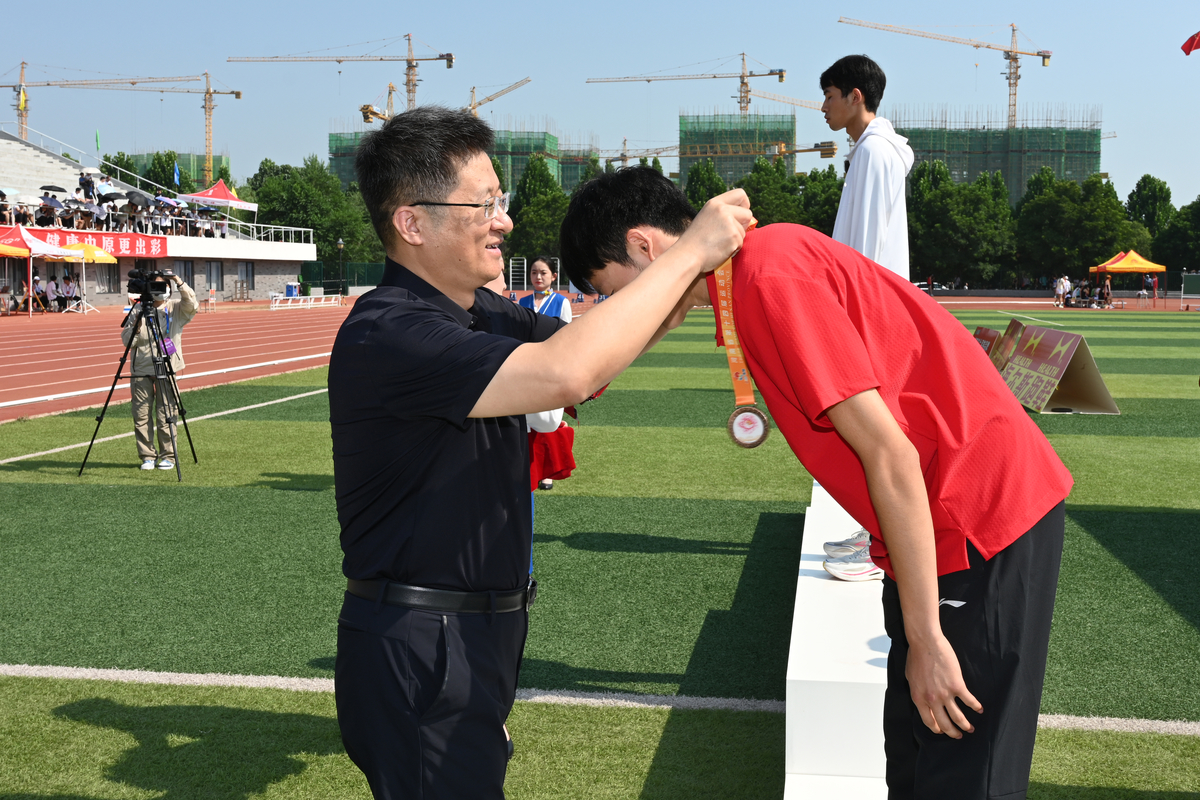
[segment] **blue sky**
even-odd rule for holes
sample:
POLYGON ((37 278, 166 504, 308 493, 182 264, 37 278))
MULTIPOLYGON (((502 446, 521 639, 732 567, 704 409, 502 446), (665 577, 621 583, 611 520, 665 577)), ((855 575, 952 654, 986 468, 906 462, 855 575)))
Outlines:
MULTIPOLYGON (((295 164, 311 153, 326 158, 328 132, 358 125, 357 106, 379 99, 390 79, 403 90, 403 63, 226 63, 228 56, 283 55, 338 48, 331 53, 359 54, 378 49, 384 40, 413 33, 420 55, 451 51, 457 56, 452 71, 435 61, 422 64, 417 101, 465 106, 472 86, 483 96, 528 76, 533 82, 479 110, 498 128, 520 123, 533 130, 548 118, 561 136, 616 150, 626 136, 631 147, 650 147, 677 142, 678 113, 736 113, 736 79, 587 85, 587 77, 738 70, 737 54, 745 50, 756 67, 785 67, 788 80, 760 79, 751 82, 761 90, 819 101, 818 75, 838 57, 861 52, 876 58, 889 76, 883 105, 1007 108, 1007 90, 1001 53, 839 24, 838 16, 927 29, 936 33, 1007 44, 1010 21, 1020 28, 1022 49, 1054 51, 1049 68, 1023 58, 1020 106, 1102 108, 1104 130, 1118 135, 1103 142, 1102 164, 1123 199, 1144 172, 1168 181, 1176 206, 1200 196, 1200 162, 1180 132, 1200 129, 1200 52, 1185 58, 1179 45, 1200 28, 1200 5, 1190 2, 1057 3, 878 2, 760 4, 698 3, 617 2, 597 3, 319 3, 298 0, 289 4, 215 1, 200 5, 117 5, 99 12, 95 5, 66 1, 50 12, 37 4, 17 4, 5 11, 6 29, 23 33, 7 40, 0 62, 1 83, 15 82, 19 61, 34 63, 26 80, 103 77, 107 74, 154 76, 212 73, 220 85, 245 92, 242 100, 218 96, 214 122, 215 150, 230 154, 236 179, 252 174, 262 158, 295 164)), ((90 150, 98 128, 104 152, 168 149, 203 151, 201 96, 44 88, 31 90, 30 127, 90 150)), ((795 109, 799 142, 831 138, 819 112, 795 109)), ((787 114, 791 107, 755 99, 752 110, 787 114)), ((814 156, 798 156, 797 169, 828 165, 814 156)), ((5 89, 2 121, 16 119, 5 89)), ((403 56, 403 39, 378 52, 403 56)))

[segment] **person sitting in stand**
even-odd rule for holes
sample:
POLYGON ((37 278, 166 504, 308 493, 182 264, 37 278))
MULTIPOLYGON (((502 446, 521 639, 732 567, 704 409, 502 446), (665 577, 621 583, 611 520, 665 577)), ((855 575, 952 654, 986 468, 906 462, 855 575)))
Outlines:
POLYGON ((14 216, 10 205, 7 201, 7 197, 4 192, 0 191, 0 225, 10 226, 14 224, 14 216))
POLYGON ((47 204, 42 204, 38 209, 36 221, 36 225, 40 227, 55 227, 56 218, 53 209, 47 204))
MULTIPOLYGON (((519 305, 533 310, 539 314, 558 318, 569 324, 572 319, 571 304, 553 288, 557 278, 557 272, 551 257, 542 255, 534 258, 530 268, 530 280, 534 290, 533 294, 522 297, 519 301, 519 305)), ((540 415, 527 415, 527 422, 536 435, 552 433, 559 428, 562 418, 562 408, 556 411, 544 412, 540 415), (535 427, 535 418, 544 416, 545 420, 540 423, 543 427, 535 427)), ((539 481, 538 488, 544 490, 553 489, 553 479, 546 478, 539 481)))

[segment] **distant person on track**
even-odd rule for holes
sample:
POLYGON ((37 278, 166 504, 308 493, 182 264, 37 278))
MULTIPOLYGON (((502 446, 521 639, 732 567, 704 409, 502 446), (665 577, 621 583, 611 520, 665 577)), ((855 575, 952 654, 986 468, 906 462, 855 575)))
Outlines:
POLYGON ((820 85, 825 98, 821 109, 831 130, 845 130, 854 143, 848 158, 848 165, 832 238, 851 247, 869 259, 908 279, 910 274, 905 187, 906 177, 914 162, 915 155, 906 138, 898 135, 889 120, 875 116, 886 85, 886 76, 878 64, 865 55, 851 55, 839 59, 820 76, 820 85))
MULTIPOLYGON (((165 405, 155 378, 154 356, 157 352, 152 342, 152 336, 142 318, 140 302, 135 302, 122 330, 122 343, 126 346, 133 342, 130 355, 130 370, 131 408, 134 421, 136 446, 142 470, 170 470, 175 468, 175 453, 165 405), (158 447, 156 452, 150 424, 152 410, 156 420, 158 447)), ((194 318, 199 308, 194 291, 177 275, 171 275, 168 280, 178 291, 178 297, 171 292, 153 295, 157 323, 164 340, 170 339, 171 365, 177 374, 184 369, 181 334, 183 327, 194 318)))
MULTIPOLYGON (((1028 786, 1064 532, 1064 500, 1074 482, 1066 468, 962 323, 908 281, 812 229, 780 222, 749 232, 732 262, 731 313, 752 378, 789 446, 822 487, 871 534, 870 556, 887 573, 883 588, 884 623, 891 641, 883 723, 890 798, 1023 799, 1028 786)), ((576 190, 561 228, 563 265, 575 286, 620 300, 662 258, 668 258, 694 212, 682 192, 652 168, 634 167, 599 176, 576 190)), ((680 307, 718 305, 716 278, 695 281, 680 307)), ((731 450, 728 464, 710 463, 706 468, 718 474, 736 461, 731 450)))
MULTIPOLYGON (((534 292, 519 299, 520 305, 543 315, 560 318, 564 323, 570 323, 572 319, 572 311, 570 302, 553 288, 557 277, 557 269, 552 258, 548 256, 538 256, 531 263, 529 273, 534 292)), ((534 415, 527 415, 527 423, 536 434, 551 434, 559 428, 562 422, 562 408, 534 415)), ((538 481, 538 489, 549 490, 553 489, 553 480, 549 478, 538 481)))
POLYGON ((525 415, 584 401, 667 332, 663 323, 701 272, 713 269, 739 247, 750 218, 745 192, 736 190, 712 199, 673 249, 616 299, 602 303, 572 324, 519 306, 483 288, 503 272, 502 241, 512 227, 507 200, 487 154, 495 139, 489 125, 468 112, 423 105, 395 116, 359 143, 355 165, 362 197, 388 257, 379 287, 359 298, 339 330, 329 362, 329 398, 336 497, 347 589, 338 622, 335 686, 338 719, 347 754, 365 775, 375 798, 502 800, 508 753, 504 724, 513 705, 535 586, 528 575, 532 551, 529 453, 525 415))

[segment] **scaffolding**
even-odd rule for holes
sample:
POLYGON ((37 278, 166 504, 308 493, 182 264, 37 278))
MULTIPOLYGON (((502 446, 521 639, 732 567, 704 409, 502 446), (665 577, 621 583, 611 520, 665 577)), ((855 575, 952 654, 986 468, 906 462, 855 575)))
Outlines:
POLYGON ((539 154, 545 157, 546 164, 554 178, 561 183, 559 160, 558 137, 550 132, 498 130, 494 132, 494 144, 488 154, 498 160, 504 173, 502 179, 508 191, 515 191, 532 155, 539 154))
MULTIPOLYGON (((176 152, 176 159, 181 171, 186 170, 193 179, 199 183, 203 178, 206 157, 204 153, 186 152, 176 152)), ((145 151, 130 155, 135 171, 140 175, 145 175, 151 165, 155 154, 162 151, 145 151)), ((227 152, 221 155, 213 155, 213 177, 215 182, 216 177, 222 167, 229 169, 232 176, 230 157, 227 152)))
POLYGON ((1098 106, 1078 108, 1064 106, 1026 108, 1015 129, 1007 127, 1007 116, 1001 109, 985 108, 950 109, 946 106, 917 108, 897 107, 882 114, 892 121, 897 133, 908 138, 917 163, 939 160, 946 164, 955 183, 973 182, 981 174, 1000 171, 1008 189, 1010 203, 1015 204, 1024 195, 1028 180, 1044 166, 1050 167, 1057 178, 1081 183, 1101 169, 1101 110, 1098 106))
POLYGON ((364 131, 330 132, 328 139, 328 162, 330 170, 340 179, 343 190, 346 190, 351 182, 356 182, 357 178, 354 166, 355 153, 359 143, 365 134, 364 131))
MULTIPOLYGON (((757 158, 770 147, 782 144, 792 147, 796 140, 796 115, 730 114, 693 115, 681 113, 679 117, 679 173, 682 185, 686 186, 686 178, 691 166, 701 161, 711 159, 718 173, 728 185, 750 173, 757 158)), ((784 155, 784 160, 789 174, 795 171, 795 155, 784 155)))

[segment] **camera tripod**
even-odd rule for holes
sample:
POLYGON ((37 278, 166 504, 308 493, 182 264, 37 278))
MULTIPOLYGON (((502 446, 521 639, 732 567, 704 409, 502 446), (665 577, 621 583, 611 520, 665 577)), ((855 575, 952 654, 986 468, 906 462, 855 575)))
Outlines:
MULTIPOLYGON (((194 463, 199 463, 186 420, 186 410, 181 401, 170 354, 174 352, 173 344, 169 350, 159 326, 154 298, 146 291, 120 324, 123 330, 137 311, 138 316, 134 323, 134 330, 120 360, 114 380, 100 414, 96 417, 97 425, 80 468, 78 475, 82 474, 117 384, 121 378, 125 365, 136 342, 138 325, 145 324, 151 340, 152 361, 154 370, 155 408, 150 421, 152 445, 157 437, 157 419, 160 406, 165 409, 178 481, 182 481, 177 435, 176 412, 187 436, 194 463)), ((130 382, 134 380, 131 367, 130 382)))

